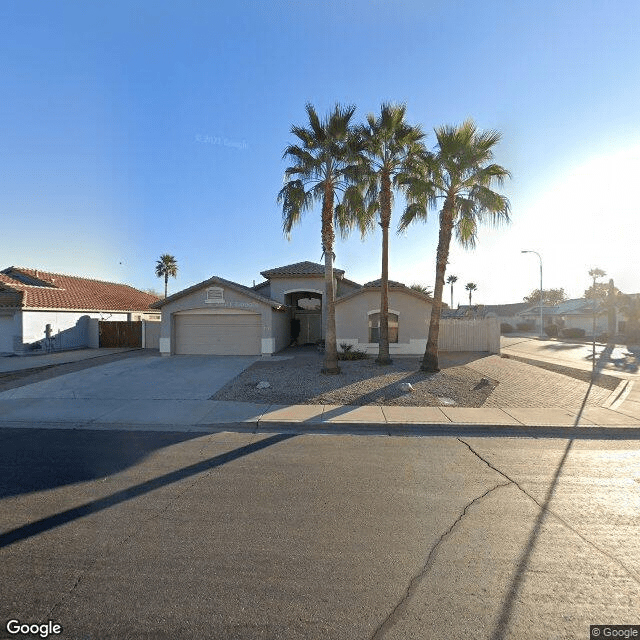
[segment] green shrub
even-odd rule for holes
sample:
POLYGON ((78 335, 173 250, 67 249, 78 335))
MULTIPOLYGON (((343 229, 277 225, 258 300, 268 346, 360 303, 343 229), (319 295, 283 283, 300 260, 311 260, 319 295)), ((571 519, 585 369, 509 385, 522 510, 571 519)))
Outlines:
POLYGON ((504 334, 513 332, 514 330, 512 325, 508 323, 501 323, 500 326, 500 332, 504 334))
POLYGON ((341 343, 340 346, 341 351, 338 351, 338 360, 355 360, 368 359, 368 355, 366 352, 353 348, 354 345, 346 343, 341 343))
POLYGON ((558 336, 559 330, 558 326, 554 324, 551 324, 544 327, 544 331, 548 337, 554 337, 554 338, 558 336))
POLYGON ((517 330, 520 331, 527 332, 532 331, 536 328, 534 323, 518 323, 517 326, 517 330))
POLYGON ((585 335, 585 330, 578 328, 568 328, 562 330, 562 337, 571 339, 578 338, 583 338, 585 335))

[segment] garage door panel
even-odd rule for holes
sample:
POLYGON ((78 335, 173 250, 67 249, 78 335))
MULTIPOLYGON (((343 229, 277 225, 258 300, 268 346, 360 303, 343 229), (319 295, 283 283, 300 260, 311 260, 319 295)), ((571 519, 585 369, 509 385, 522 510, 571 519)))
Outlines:
POLYGON ((187 314, 176 316, 176 353, 196 355, 200 354, 211 355, 261 355, 261 316, 256 314, 187 314))

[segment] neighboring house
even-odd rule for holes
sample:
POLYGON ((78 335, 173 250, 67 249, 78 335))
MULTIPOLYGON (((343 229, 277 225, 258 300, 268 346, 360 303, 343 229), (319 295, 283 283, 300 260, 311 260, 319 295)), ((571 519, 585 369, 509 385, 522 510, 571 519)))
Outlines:
MULTIPOLYGON (((591 334, 593 330, 594 304, 592 300, 582 298, 566 300, 555 306, 542 306, 543 325, 555 324, 562 329, 574 328, 583 329, 587 334, 591 334)), ((608 332, 608 315, 606 307, 600 303, 596 303, 596 333, 608 332)), ((520 322, 532 323, 539 329, 540 308, 534 305, 516 315, 521 318, 520 322)))
MULTIPOLYGON (((301 262, 261 272, 266 281, 249 287, 215 276, 155 303, 153 307, 162 310, 160 352, 165 355, 177 354, 271 355, 295 341, 299 344, 315 343, 323 339, 326 304, 324 293, 324 265, 310 262, 301 262)), ((338 346, 342 343, 356 344, 369 351, 377 349, 379 333, 380 281, 370 282, 363 286, 344 277, 344 271, 334 268, 334 285, 336 292, 336 324, 338 346)), ((431 298, 400 283, 389 282, 390 353, 422 353, 426 344, 431 308, 431 298)))
POLYGON ((47 272, 28 268, 11 267, 0 271, 0 353, 20 353, 33 348, 51 347, 57 350, 79 348, 89 346, 89 319, 94 318, 104 320, 159 320, 159 312, 149 307, 159 299, 127 285, 47 272))

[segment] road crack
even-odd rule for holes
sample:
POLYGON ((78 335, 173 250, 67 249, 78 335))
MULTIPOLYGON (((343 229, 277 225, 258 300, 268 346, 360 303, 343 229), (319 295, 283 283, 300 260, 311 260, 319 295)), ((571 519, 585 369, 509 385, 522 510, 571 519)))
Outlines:
POLYGON ((577 536, 590 547, 606 557, 624 571, 636 584, 640 585, 640 577, 633 570, 628 567, 619 559, 589 539, 564 518, 539 500, 530 493, 515 480, 505 473, 493 465, 476 451, 473 447, 461 438, 456 439, 466 446, 471 453, 493 470, 515 485, 520 491, 537 505, 542 510, 551 515, 566 528, 577 536))
POLYGON ((497 484, 489 489, 466 504, 458 516, 452 524, 440 537, 432 546, 422 567, 410 580, 406 589, 405 593, 388 615, 376 629, 371 637, 371 640, 379 640, 385 635, 387 631, 393 627, 401 617, 422 580, 434 564, 437 552, 439 547, 466 515, 469 508, 483 499, 492 492, 500 488, 508 486, 512 481, 497 484))

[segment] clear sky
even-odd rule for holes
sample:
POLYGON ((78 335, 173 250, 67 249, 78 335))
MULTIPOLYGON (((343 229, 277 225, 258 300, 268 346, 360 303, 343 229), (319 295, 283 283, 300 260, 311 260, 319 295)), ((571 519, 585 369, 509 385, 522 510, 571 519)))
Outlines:
MULTIPOLYGON (((337 102, 357 105, 357 120, 379 110, 381 102, 407 103, 408 121, 422 126, 433 146, 433 127, 473 118, 480 128, 497 128, 504 134, 495 158, 514 175, 504 189, 512 204, 512 224, 501 229, 483 228, 474 252, 452 246, 448 272, 459 276, 454 303, 466 302, 465 282, 477 283, 474 303, 516 303, 540 284, 538 259, 521 249, 537 250, 544 260, 544 287, 564 287, 569 296, 579 297, 589 284, 588 269, 602 267, 623 292, 640 292, 640 269, 637 244, 640 201, 634 190, 640 178, 640 3, 636 1, 459 0, 261 0, 81 2, 3 2, 0 15, 0 267, 13 265, 129 283, 140 288, 164 288, 153 272, 160 253, 175 255, 180 275, 169 283, 173 292, 216 275, 250 285, 266 269, 302 260, 321 261, 319 208, 309 213, 288 241, 283 237, 277 198, 286 164, 281 158, 293 124, 305 124, 305 102, 311 102, 322 115, 337 102)), ((416 225, 390 243, 390 278, 434 286, 437 214, 427 224, 416 225)), ((361 284, 380 276, 380 233, 362 242, 358 235, 336 244, 337 266, 361 284)))

